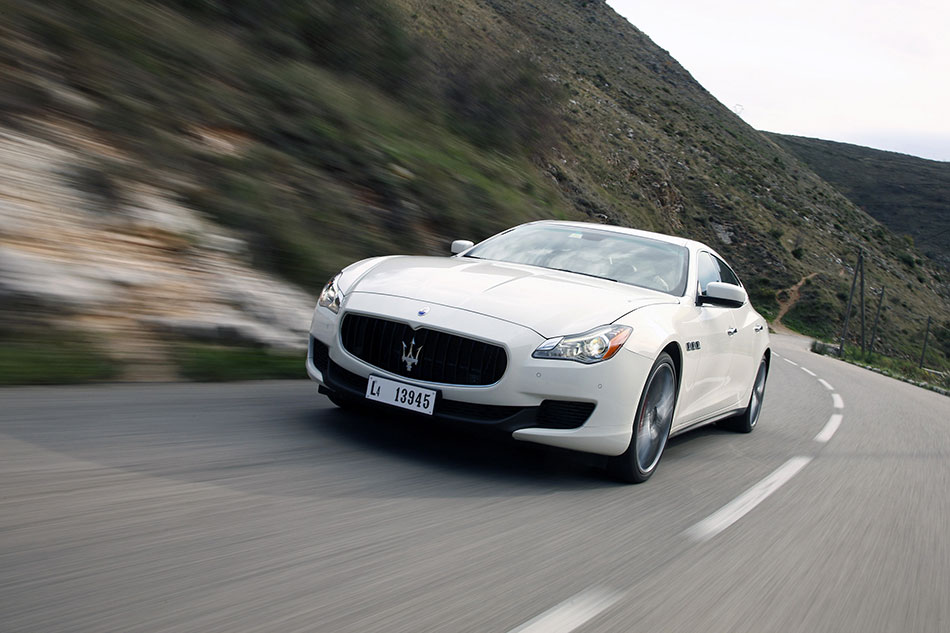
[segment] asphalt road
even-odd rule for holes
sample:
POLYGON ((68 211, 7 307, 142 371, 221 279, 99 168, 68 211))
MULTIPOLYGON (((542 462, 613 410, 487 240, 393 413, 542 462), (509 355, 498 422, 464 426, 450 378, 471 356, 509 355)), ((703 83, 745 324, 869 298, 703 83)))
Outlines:
POLYGON ((806 351, 797 339, 774 336, 776 352, 759 429, 747 436, 706 428, 672 440, 656 475, 643 486, 623 486, 607 479, 592 460, 571 454, 393 419, 381 419, 337 410, 307 382, 69 387, 0 390, 0 632, 110 631, 451 632, 656 631, 751 632, 776 631, 950 631, 950 399, 806 351))

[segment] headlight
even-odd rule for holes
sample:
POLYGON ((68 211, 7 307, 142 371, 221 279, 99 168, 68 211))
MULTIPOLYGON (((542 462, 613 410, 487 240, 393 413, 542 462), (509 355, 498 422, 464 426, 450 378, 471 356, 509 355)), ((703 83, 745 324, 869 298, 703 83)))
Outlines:
POLYGON ((340 308, 343 295, 336 284, 342 274, 338 274, 328 282, 319 295, 318 304, 319 306, 327 308, 334 313, 338 315, 340 308))
POLYGON ((571 360, 587 364, 594 363, 609 359, 619 351, 632 332, 632 327, 620 325, 608 325, 599 327, 582 334, 568 336, 549 339, 539 346, 531 356, 538 358, 571 360))

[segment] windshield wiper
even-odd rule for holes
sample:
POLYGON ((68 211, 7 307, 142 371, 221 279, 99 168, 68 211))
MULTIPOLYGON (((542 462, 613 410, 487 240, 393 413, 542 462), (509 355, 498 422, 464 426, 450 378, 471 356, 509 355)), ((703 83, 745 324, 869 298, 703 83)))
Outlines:
POLYGON ((562 272, 567 272, 571 273, 610 281, 615 282, 619 281, 615 279, 589 273, 572 270, 562 268, 558 268, 544 267, 546 268, 562 272))

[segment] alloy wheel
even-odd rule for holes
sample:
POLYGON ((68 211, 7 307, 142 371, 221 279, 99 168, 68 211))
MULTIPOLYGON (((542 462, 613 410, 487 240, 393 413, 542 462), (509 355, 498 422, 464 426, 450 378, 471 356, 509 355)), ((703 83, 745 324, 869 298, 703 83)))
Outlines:
POLYGON ((675 402, 676 385, 674 372, 671 364, 663 363, 653 375, 644 397, 636 427, 636 457, 638 469, 645 474, 652 471, 661 457, 671 427, 675 402))
POLYGON ((752 393, 749 408, 749 426, 754 427, 759 416, 764 397, 767 369, 766 361, 763 359, 760 363, 752 393))

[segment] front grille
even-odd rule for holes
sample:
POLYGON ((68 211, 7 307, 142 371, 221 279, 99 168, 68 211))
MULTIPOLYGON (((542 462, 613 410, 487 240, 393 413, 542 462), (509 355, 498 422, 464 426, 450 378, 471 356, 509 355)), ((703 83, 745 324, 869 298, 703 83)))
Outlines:
POLYGON ((523 411, 525 407, 517 407, 479 404, 448 400, 441 400, 437 403, 436 412, 441 415, 464 420, 471 420, 483 422, 497 422, 511 417, 523 411))
POLYGON ((539 407, 537 422, 539 427, 558 429, 568 429, 577 428, 584 424, 590 416, 595 407, 595 403, 570 401, 544 400, 539 407))
POLYGON ((394 374, 429 382, 462 385, 490 385, 500 380, 507 366, 507 355, 502 347, 428 328, 412 329, 408 324, 351 313, 345 316, 341 329, 342 345, 349 353, 374 366, 394 374), (409 355, 418 358, 417 362, 408 364, 402 358, 409 355))
POLYGON ((364 395, 367 389, 368 379, 360 376, 345 369, 330 360, 327 373, 328 381, 332 386, 339 386, 355 392, 359 395, 364 395))

